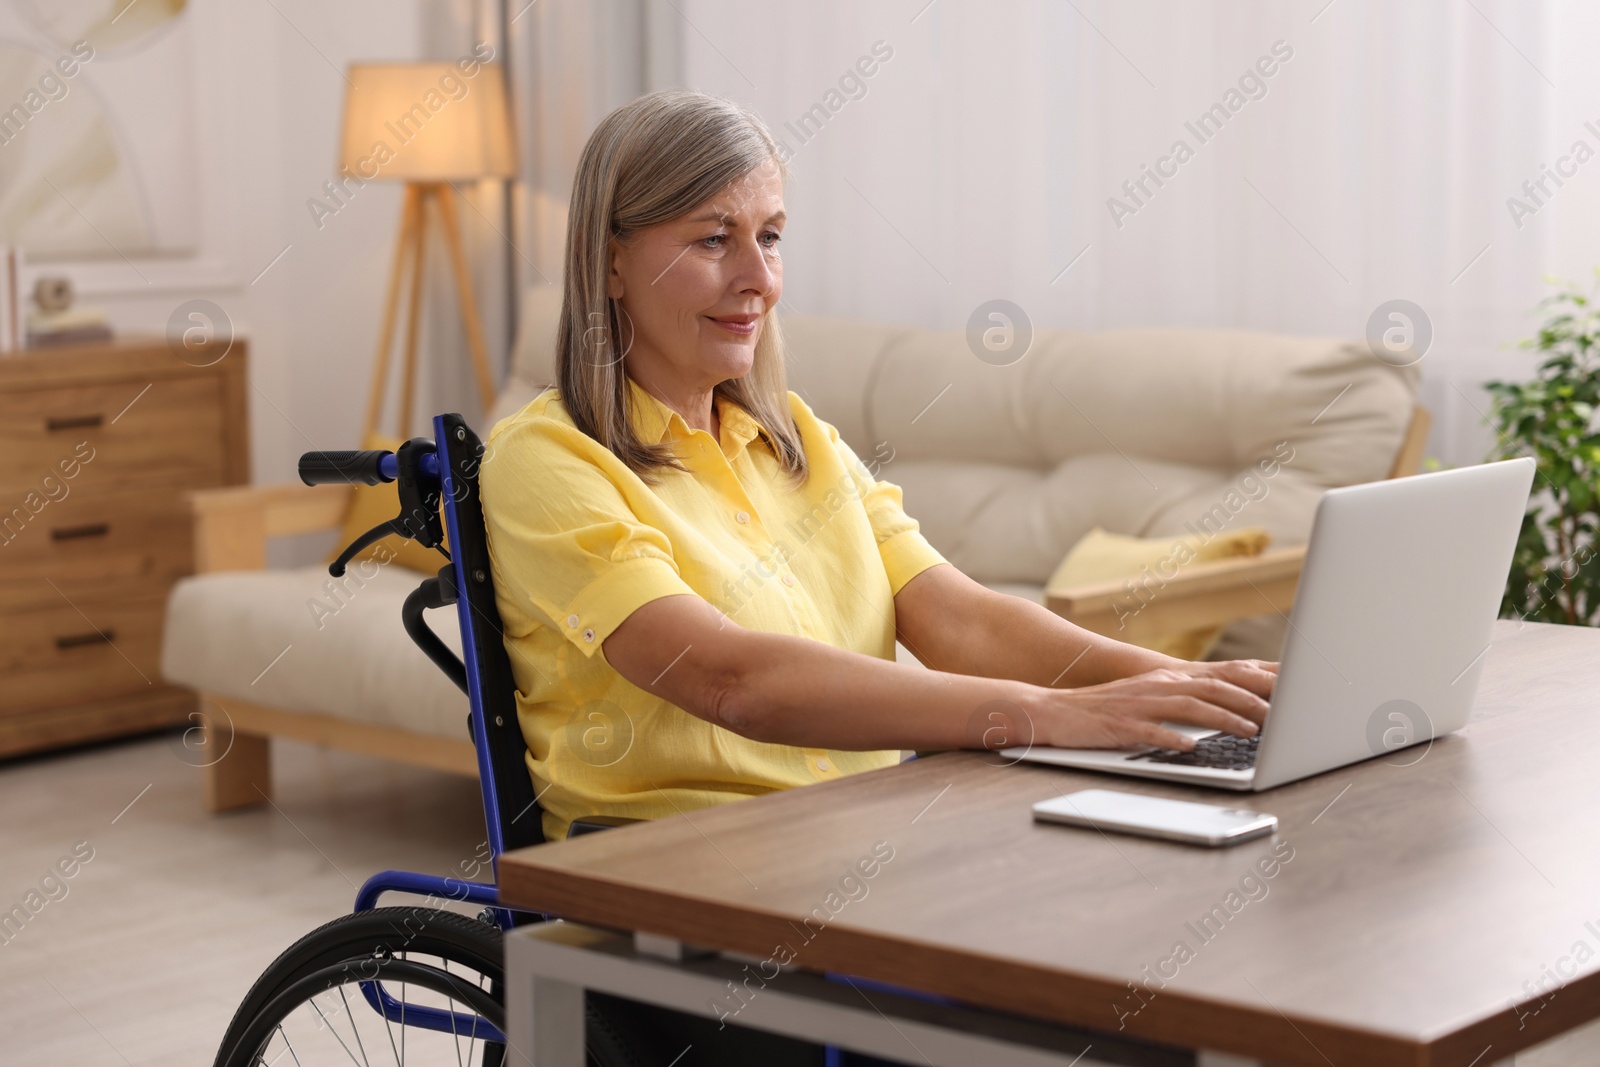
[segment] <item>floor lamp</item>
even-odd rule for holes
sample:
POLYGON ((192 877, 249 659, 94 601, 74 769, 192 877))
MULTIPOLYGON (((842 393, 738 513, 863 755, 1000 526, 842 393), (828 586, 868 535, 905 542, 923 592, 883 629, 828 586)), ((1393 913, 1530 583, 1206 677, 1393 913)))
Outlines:
POLYGON ((400 292, 409 272, 409 291, 406 306, 398 438, 408 438, 415 394, 418 331, 431 205, 438 218, 452 272, 469 353, 486 413, 492 407, 496 394, 455 211, 453 181, 512 176, 514 163, 504 81, 500 65, 464 60, 459 63, 442 62, 351 65, 349 69, 341 155, 341 174, 363 180, 403 180, 406 185, 399 232, 385 303, 363 440, 377 434, 400 307, 400 292))

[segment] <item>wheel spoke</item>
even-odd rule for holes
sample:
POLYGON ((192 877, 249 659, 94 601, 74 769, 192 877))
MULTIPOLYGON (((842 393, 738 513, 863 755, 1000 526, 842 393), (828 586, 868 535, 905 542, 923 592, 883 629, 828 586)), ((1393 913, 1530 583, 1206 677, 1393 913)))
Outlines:
MULTIPOLYGON (((463 982, 476 982, 473 988, 486 992, 484 984, 493 981, 476 973, 462 973, 458 968, 438 967, 450 980, 439 984, 425 983, 417 1007, 446 1013, 442 1026, 407 1035, 407 1029, 415 1026, 410 986, 418 983, 392 974, 386 982, 389 991, 384 1000, 392 1009, 385 1021, 385 1032, 390 1035, 391 1055, 400 1067, 408 1063, 409 1045, 417 1044, 420 1058, 430 1064, 449 1061, 444 1039, 448 1036, 459 1067, 486 1066, 490 1039, 475 1027, 485 1018, 473 1001, 462 999, 463 982), (471 1031, 461 1028, 465 1019, 481 1020, 471 1031), (439 997, 436 1007, 431 995, 439 997)), ((383 981, 350 976, 342 983, 329 986, 313 996, 300 1000, 294 1011, 275 1022, 267 1040, 251 1062, 252 1067, 311 1067, 332 1062, 335 1053, 324 1047, 330 1034, 352 1067, 374 1067, 367 1052, 358 1017, 364 1013, 364 996, 359 987, 363 981, 383 981), (337 1017, 342 1011, 350 1017, 353 1041, 341 1034, 337 1017), (357 998, 351 999, 349 986, 358 986, 357 998)))
MULTIPOLYGON (((463 1067, 460 1044, 460 1036, 457 1029, 454 1013, 451 1009, 450 1016, 451 1031, 458 1062, 458 1067, 463 1067)), ((443 968, 446 974, 449 975, 449 962, 446 958, 443 962, 443 968)), ((454 1002, 453 997, 450 1002, 450 1006, 453 1010, 454 1002)))
POLYGON ((280 1022, 277 1027, 277 1031, 283 1039, 286 1047, 289 1052, 297 1067, 301 1067, 298 1056, 295 1052, 292 1044, 289 1040, 280 1022))
POLYGON ((351 1023, 357 1046, 361 1053, 363 1067, 371 1067, 359 1033, 359 1027, 355 1020, 355 1015, 350 1009, 349 1003, 342 984, 338 987, 347 1017, 351 1023))
MULTIPOLYGON (((354 1054, 350 1050, 348 1046, 339 1035, 313 998, 308 1001, 331 1033, 344 1049, 351 1060, 358 1067, 362 1067, 362 1063, 357 1061, 354 1054)), ((348 1002, 346 1002, 346 1014, 348 1015, 348 1002)), ((356 1035, 359 1046, 359 1034, 357 1030, 356 1035)), ((363 1049, 363 1061, 365 1061, 365 1054, 363 1049)), ((341 998, 343 998, 343 992, 341 986, 341 998)), ((354 1021, 352 1017, 352 1026, 355 1027, 354 1021)), ((370 1067, 369 1063, 366 1067, 370 1067)))
MULTIPOLYGON (((405 1056, 406 1034, 405 1022, 406 1006, 406 985, 402 980, 401 987, 400 1038, 400 1062, 396 1067, 403 1067, 405 1056)), ((403 950, 401 956, 402 961, 407 958, 403 950)))
MULTIPOLYGON (((393 1025, 386 1011, 380 1011, 380 1015, 384 1020, 392 1051, 395 1056, 397 1067, 403 1067, 399 1050, 394 1038, 393 1025)), ((382 1003, 383 987, 378 985, 380 1004, 382 1003)))

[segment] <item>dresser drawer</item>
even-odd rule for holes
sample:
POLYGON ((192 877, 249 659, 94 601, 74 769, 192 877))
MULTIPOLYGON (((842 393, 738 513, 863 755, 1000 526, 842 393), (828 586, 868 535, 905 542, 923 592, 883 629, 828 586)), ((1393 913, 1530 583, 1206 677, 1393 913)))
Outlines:
POLYGON ((88 700, 146 690, 161 683, 159 659, 165 604, 164 595, 130 600, 82 601, 29 611, 0 614, 0 715, 16 714, 88 700))
POLYGON ((21 389, 0 393, 0 452, 7 460, 0 468, 0 513, 9 513, 34 493, 38 500, 61 496, 64 485, 71 491, 151 485, 180 488, 216 485, 224 481, 225 452, 221 381, 216 375, 194 374, 21 389))
POLYGON ((72 492, 62 500, 45 503, 36 514, 23 507, 0 515, 0 612, 46 608, 86 599, 105 600, 159 595, 179 578, 193 571, 193 520, 180 494, 169 489, 87 494, 72 492))

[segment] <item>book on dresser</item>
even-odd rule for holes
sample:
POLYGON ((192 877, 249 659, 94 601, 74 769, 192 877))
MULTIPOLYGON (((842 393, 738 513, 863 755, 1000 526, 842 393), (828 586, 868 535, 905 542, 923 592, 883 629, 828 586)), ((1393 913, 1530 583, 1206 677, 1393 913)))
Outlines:
POLYGON ((158 669, 167 591, 178 578, 194 572, 192 522, 184 494, 193 489, 248 483, 247 344, 241 338, 175 352, 165 339, 128 337, 109 342, 13 352, 0 359, 0 557, 0 758, 190 722, 198 709, 193 692, 163 683, 158 669))

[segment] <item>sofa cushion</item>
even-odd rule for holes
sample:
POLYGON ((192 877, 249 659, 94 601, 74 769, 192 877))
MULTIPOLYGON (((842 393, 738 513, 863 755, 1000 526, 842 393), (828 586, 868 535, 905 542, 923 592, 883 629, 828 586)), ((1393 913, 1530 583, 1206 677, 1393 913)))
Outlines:
POLYGON ((814 397, 819 414, 836 424, 862 455, 891 456, 881 474, 904 487, 907 510, 927 525, 931 542, 948 555, 962 552, 950 535, 965 530, 966 543, 989 540, 996 550, 971 549, 966 565, 980 581, 1043 581, 1068 548, 1094 524, 1135 537, 1177 535, 1236 492, 1247 505, 1229 509, 1232 521, 1266 527, 1280 546, 1305 542, 1316 500, 1326 488, 1385 477, 1412 415, 1416 368, 1394 368, 1375 359, 1362 347, 1328 339, 1210 330, 1038 331, 1029 354, 1013 365, 998 368, 975 358, 961 333, 793 319, 786 324, 796 386, 830 394, 841 379, 859 379, 860 335, 875 330, 882 344, 862 396, 814 397), (1264 479, 1258 465, 1275 460, 1282 466, 1264 479), (1035 548, 1019 561, 1015 550, 1023 544, 1035 548))
MULTIPOLYGON (((453 738, 466 738, 467 698, 404 633, 401 605, 421 579, 415 571, 369 561, 352 565, 342 580, 331 579, 324 565, 287 570, 213 572, 184 578, 174 585, 168 600, 161 666, 165 680, 218 696, 225 711, 228 697, 285 710, 306 711, 453 738)), ((460 655, 460 632, 454 608, 426 611, 426 620, 450 649, 460 655)))
MULTIPOLYGON (((792 316, 783 322, 793 385, 864 456, 889 457, 878 473, 903 487, 905 505, 937 550, 983 583, 1042 583, 1067 550, 1094 525, 1135 537, 1158 537, 1246 525, 1263 526, 1280 547, 1306 543, 1318 498, 1328 488, 1385 478, 1412 417, 1419 371, 1377 361, 1360 343, 1229 330, 1037 331, 1027 355, 1005 367, 978 360, 961 333, 792 316)), ((1230 625, 1211 656, 1277 658, 1287 620, 1274 613, 1230 625)))

